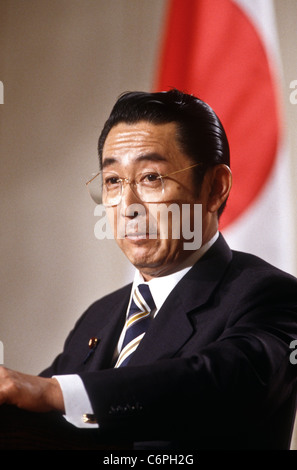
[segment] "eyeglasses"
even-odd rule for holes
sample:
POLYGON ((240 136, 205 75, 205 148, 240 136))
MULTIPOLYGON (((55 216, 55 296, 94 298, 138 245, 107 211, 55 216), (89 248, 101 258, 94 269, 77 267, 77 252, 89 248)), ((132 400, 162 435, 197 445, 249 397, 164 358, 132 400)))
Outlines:
POLYGON ((146 170, 136 175, 133 181, 127 178, 119 177, 117 173, 110 171, 96 173, 90 180, 86 182, 86 185, 91 197, 96 204, 102 204, 107 207, 116 206, 121 202, 124 186, 128 184, 136 197, 146 203, 155 203, 165 201, 170 194, 170 190, 174 181, 170 179, 171 176, 202 164, 201 162, 187 167, 164 175, 159 174, 156 170, 146 170))

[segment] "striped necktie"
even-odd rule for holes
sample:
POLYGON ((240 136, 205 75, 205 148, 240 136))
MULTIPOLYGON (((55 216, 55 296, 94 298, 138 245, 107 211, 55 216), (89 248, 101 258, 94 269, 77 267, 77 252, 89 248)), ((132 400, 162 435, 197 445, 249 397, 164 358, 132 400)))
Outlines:
POLYGON ((140 284, 135 290, 134 292, 126 322, 126 331, 121 351, 117 361, 115 367, 121 367, 127 365, 130 359, 132 354, 136 349, 144 335, 150 323, 152 310, 155 309, 155 304, 148 285, 144 284, 140 284))

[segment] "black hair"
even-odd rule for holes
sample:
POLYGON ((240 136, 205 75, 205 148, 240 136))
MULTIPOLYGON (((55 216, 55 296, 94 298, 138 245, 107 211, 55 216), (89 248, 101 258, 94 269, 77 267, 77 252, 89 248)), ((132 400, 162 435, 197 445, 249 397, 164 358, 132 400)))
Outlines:
MULTIPOLYGON (((200 188, 206 170, 214 165, 223 164, 230 166, 230 156, 228 140, 222 124, 217 115, 209 105, 195 96, 180 91, 175 89, 165 92, 150 93, 146 92, 126 92, 120 96, 112 109, 109 117, 105 123, 99 138, 98 148, 100 167, 102 163, 102 154, 105 141, 110 129, 121 122, 133 124, 143 120, 157 125, 175 122, 177 126, 177 138, 183 152, 195 163, 202 163, 193 169, 195 180, 200 188)), ((225 206, 226 202, 219 208, 218 215, 220 216, 225 206)))

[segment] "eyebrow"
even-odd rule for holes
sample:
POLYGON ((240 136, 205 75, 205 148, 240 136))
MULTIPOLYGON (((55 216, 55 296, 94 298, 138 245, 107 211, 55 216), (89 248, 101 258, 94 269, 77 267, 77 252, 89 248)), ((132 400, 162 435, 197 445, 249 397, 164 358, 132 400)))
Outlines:
MULTIPOLYGON (((144 154, 139 156, 135 159, 135 163, 138 162, 146 161, 151 162, 167 162, 168 160, 163 156, 157 153, 147 153, 149 154, 144 154)), ((108 157, 102 161, 102 168, 105 168, 114 164, 120 162, 120 160, 114 157, 108 157)))

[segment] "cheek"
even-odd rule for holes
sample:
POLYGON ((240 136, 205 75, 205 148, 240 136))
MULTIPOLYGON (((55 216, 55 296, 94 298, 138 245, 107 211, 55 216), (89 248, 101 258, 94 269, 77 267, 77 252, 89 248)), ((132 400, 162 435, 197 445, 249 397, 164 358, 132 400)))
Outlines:
POLYGON ((149 211, 149 217, 148 221, 149 229, 149 234, 156 238, 158 233, 158 238, 162 240, 167 239, 171 239, 180 238, 180 226, 181 228, 180 210, 179 206, 176 204, 167 205, 166 203, 155 205, 157 206, 152 205, 149 211))
POLYGON ((107 208, 106 209, 106 214, 109 222, 112 227, 113 227, 116 222, 116 210, 113 208, 109 207, 107 208))
POLYGON ((114 207, 106 208, 106 213, 109 224, 111 228, 111 231, 114 235, 115 240, 119 239, 123 239, 124 237, 125 231, 125 227, 123 223, 124 219, 120 217, 119 208, 119 206, 114 207))

